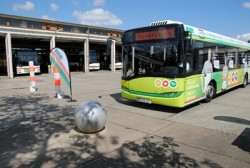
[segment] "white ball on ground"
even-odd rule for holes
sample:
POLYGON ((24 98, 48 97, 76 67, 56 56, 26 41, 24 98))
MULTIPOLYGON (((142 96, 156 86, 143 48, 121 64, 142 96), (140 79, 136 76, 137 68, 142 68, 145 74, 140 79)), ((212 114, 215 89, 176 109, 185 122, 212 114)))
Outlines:
POLYGON ((107 116, 107 114, 105 110, 99 102, 95 101, 87 101, 82 103, 76 108, 74 117, 76 126, 82 131, 88 133, 92 133, 97 132, 101 130, 105 127, 107 116))

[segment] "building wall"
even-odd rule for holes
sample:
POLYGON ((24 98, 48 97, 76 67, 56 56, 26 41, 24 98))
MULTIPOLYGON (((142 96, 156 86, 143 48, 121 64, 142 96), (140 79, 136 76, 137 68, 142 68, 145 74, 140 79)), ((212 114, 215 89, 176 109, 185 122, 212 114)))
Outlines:
MULTIPOLYGON (((85 55, 84 60, 88 59, 89 49, 92 46, 86 47, 92 44, 96 46, 100 45, 100 51, 104 52, 103 51, 103 45, 105 46, 108 38, 111 37, 117 41, 115 45, 121 45, 121 38, 123 31, 121 30, 111 29, 87 25, 74 24, 63 22, 52 21, 39 19, 16 16, 0 14, 0 70, 0 74, 5 74, 12 78, 14 77, 14 73, 15 67, 12 67, 13 65, 12 57, 16 49, 24 49, 43 50, 43 53, 47 52, 54 47, 58 45, 64 43, 61 46, 68 50, 72 55, 78 55, 71 52, 75 49, 74 48, 85 55), (9 46, 12 49, 8 49, 9 46), (88 43, 86 46, 86 42, 88 43)), ((48 64, 48 60, 45 54, 41 60, 43 60, 44 68, 48 64)), ((82 64, 87 65, 86 62, 82 64)))

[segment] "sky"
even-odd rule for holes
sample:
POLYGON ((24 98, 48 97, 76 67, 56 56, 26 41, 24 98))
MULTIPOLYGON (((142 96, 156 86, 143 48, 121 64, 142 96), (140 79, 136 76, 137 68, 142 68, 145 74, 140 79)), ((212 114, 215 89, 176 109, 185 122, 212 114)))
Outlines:
POLYGON ((250 40, 250 0, 0 0, 0 13, 27 17, 52 20, 57 21, 97 26, 125 30, 140 27, 148 26, 151 22, 165 20, 170 20, 179 21, 189 25, 238 39, 245 41, 250 40))

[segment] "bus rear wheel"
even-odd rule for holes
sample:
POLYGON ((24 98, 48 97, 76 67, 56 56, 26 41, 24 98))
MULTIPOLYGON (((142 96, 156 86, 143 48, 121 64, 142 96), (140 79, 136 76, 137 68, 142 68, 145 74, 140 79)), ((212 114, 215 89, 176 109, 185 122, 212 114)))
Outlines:
POLYGON ((216 91, 215 92, 215 87, 213 83, 214 82, 210 82, 207 87, 206 98, 205 97, 205 102, 207 102, 207 103, 211 101, 215 95, 216 91))

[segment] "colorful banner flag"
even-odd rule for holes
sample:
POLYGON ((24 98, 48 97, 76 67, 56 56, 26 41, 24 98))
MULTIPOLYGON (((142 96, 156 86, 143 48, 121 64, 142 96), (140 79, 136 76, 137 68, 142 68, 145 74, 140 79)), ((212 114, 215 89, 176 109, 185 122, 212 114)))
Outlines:
POLYGON ((50 51, 50 60, 53 65, 59 70, 60 74, 65 81, 69 88, 70 88, 71 99, 72 101, 72 94, 71 83, 71 79, 69 67, 68 60, 66 55, 64 51, 59 48, 55 48, 50 51))

